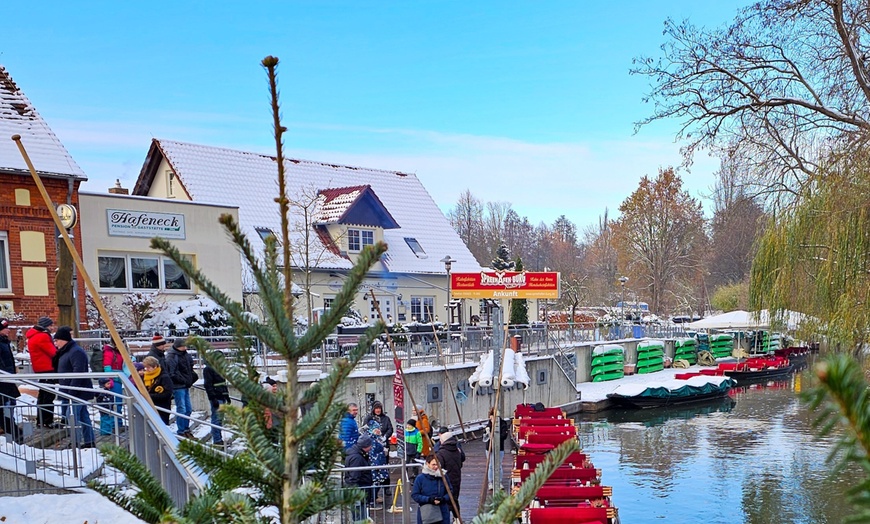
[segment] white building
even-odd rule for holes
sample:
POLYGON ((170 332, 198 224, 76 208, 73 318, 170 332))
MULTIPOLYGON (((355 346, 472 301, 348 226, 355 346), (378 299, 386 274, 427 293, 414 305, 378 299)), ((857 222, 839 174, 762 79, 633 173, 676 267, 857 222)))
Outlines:
MULTIPOLYGON (((291 201, 291 250, 294 282, 307 291, 312 312, 328 308, 362 248, 382 239, 389 245, 388 253, 372 269, 355 303, 355 307, 364 317, 375 318, 377 313, 368 291, 373 289, 386 320, 401 322, 447 320, 447 270, 443 259, 452 259, 452 271, 475 272, 482 269, 414 174, 290 159, 286 161, 288 194, 291 201)), ((272 156, 213 147, 154 139, 133 191, 134 195, 178 201, 190 201, 238 206, 239 223, 257 250, 262 251, 264 238, 273 234, 280 238, 280 220, 278 206, 274 200, 278 193, 276 160, 272 156)), ((477 304, 462 305, 454 303, 451 309, 453 323, 477 313, 477 304)), ((244 283, 245 292, 256 292, 252 284, 244 283)))

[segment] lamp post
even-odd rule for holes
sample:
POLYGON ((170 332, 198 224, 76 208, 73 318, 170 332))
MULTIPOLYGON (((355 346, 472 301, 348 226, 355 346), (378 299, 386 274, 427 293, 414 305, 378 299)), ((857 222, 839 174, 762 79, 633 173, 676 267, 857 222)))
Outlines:
POLYGON ((624 314, 625 306, 624 302, 625 300, 625 285, 628 281, 628 277, 622 276, 618 279, 620 283, 622 288, 621 310, 620 327, 619 332, 621 338, 623 338, 623 324, 625 320, 624 314))
POLYGON ((447 329, 449 333, 450 326, 452 319, 450 308, 451 307, 450 300, 450 289, 451 285, 450 278, 450 274, 452 266, 452 263, 456 261, 449 256, 451 255, 447 255, 442 259, 440 260, 444 265, 446 271, 447 279, 447 285, 446 289, 447 297, 446 311, 447 315, 447 329))

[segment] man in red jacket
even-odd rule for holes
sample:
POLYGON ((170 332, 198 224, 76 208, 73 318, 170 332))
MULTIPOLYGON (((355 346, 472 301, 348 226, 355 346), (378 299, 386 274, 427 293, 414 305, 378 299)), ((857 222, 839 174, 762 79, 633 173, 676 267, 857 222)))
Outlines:
MULTIPOLYGON (((53 341, 51 333, 54 323, 49 317, 41 317, 34 326, 27 331, 25 335, 30 356, 33 373, 51 373, 56 372, 54 358, 57 350, 53 341)), ((54 403, 56 396, 51 390, 40 388, 37 398, 38 411, 37 416, 37 426, 48 427, 54 427, 54 403)), ((57 380, 43 379, 40 383, 56 384, 57 380)))

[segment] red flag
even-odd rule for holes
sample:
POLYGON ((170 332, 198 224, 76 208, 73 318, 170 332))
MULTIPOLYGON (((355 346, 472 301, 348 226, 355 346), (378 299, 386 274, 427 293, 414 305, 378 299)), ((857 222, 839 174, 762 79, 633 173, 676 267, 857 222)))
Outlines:
POLYGON ((401 374, 401 364, 399 360, 394 360, 396 367, 396 372, 393 379, 394 402, 395 410, 394 415, 398 425, 397 427, 404 427, 404 387, 401 374))

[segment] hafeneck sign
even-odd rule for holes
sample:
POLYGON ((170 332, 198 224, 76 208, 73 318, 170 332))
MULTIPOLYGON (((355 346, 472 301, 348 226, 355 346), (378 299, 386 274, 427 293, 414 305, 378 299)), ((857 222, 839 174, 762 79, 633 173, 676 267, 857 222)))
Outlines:
POLYGON ((168 239, 186 239, 184 218, 183 214, 160 213, 144 211, 107 209, 108 235, 113 236, 142 237, 148 238, 157 236, 168 239))
POLYGON ((489 299, 558 299, 560 295, 560 274, 556 272, 517 272, 484 271, 476 273, 450 273, 450 294, 452 298, 489 299))

